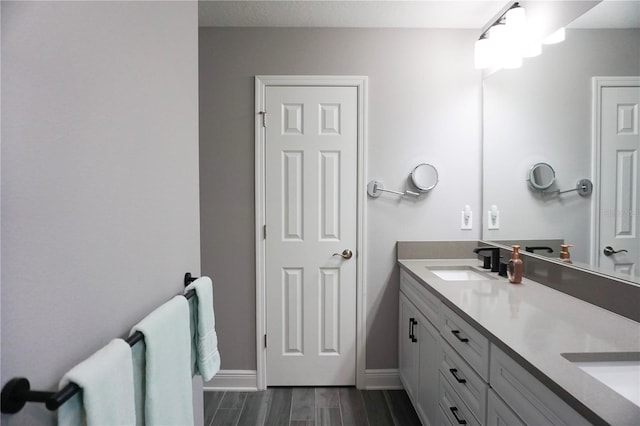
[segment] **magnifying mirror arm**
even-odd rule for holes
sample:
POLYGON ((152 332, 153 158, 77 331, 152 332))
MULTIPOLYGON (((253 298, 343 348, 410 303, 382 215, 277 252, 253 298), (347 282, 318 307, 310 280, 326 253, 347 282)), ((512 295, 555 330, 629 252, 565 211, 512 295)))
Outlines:
POLYGON ((406 190, 404 192, 386 189, 380 188, 376 188, 376 191, 379 191, 391 193, 403 196, 411 195, 412 196, 417 196, 421 195, 417 193, 412 191, 406 190))
POLYGON ((413 191, 405 190, 404 192, 386 189, 385 190, 382 183, 378 181, 373 180, 368 183, 367 190, 370 197, 376 198, 380 196, 381 192, 385 192, 394 194, 402 196, 409 196, 418 197, 421 195, 418 193, 413 191))
POLYGON ((543 196, 547 195, 558 194, 558 195, 575 191, 577 191, 579 195, 584 196, 590 196, 593 190, 593 186, 592 182, 588 179, 580 179, 577 183, 575 188, 563 191, 558 190, 554 191, 542 191, 543 196))

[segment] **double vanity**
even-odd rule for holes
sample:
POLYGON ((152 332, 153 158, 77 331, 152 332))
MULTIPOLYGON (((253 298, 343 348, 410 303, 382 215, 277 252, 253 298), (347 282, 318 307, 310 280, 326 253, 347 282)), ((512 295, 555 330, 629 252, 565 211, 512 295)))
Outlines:
POLYGON ((640 425, 640 323, 526 278, 519 284, 510 284, 507 279, 482 268, 482 263, 470 251, 468 258, 430 259, 402 258, 399 249, 400 283, 399 312, 399 350, 400 378, 424 425, 498 425, 568 425, 589 424, 640 425))

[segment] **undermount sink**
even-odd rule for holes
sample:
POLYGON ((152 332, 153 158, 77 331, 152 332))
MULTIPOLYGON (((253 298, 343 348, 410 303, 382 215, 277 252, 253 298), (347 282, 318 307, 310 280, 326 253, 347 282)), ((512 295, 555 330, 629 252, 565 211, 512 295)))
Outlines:
POLYGON ((478 270, 470 266, 430 266, 426 268, 444 281, 472 281, 493 280, 498 279, 478 270))
POLYGON ((566 353, 560 354, 566 359, 585 372, 640 407, 640 352, 616 352, 614 353, 566 353))

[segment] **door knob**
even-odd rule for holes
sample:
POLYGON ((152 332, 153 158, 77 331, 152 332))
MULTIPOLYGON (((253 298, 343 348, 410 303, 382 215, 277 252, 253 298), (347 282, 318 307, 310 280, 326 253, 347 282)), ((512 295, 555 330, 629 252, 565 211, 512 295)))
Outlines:
POLYGON ((333 256, 340 256, 344 259, 351 259, 353 254, 352 254, 351 250, 347 249, 346 249, 341 253, 334 253, 333 256))
POLYGON ((611 246, 606 246, 603 251, 603 254, 606 256, 610 256, 613 254, 624 252, 629 252, 625 249, 615 251, 611 246))

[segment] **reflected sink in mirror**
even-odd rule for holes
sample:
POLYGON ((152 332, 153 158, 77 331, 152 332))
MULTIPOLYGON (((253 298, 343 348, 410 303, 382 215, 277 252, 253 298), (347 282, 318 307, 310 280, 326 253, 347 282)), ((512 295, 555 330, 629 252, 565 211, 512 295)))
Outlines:
POLYGON ((622 352, 618 353, 567 353, 561 354, 564 358, 570 361, 574 365, 640 407, 640 352, 622 352))
POLYGON ((472 267, 468 266, 428 266, 427 269, 443 280, 448 281, 474 281, 495 280, 497 278, 483 272, 479 271, 472 267))

